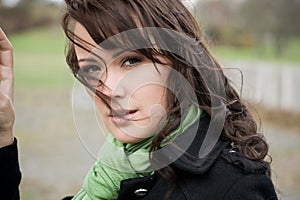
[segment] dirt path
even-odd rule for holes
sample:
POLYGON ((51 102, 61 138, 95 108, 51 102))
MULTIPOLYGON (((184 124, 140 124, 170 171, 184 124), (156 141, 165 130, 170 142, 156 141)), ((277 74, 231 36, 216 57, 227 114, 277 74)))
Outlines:
POLYGON ((299 154, 300 150, 300 133, 284 129, 278 128, 274 126, 268 125, 265 129, 265 135, 269 142, 270 146, 270 154, 273 160, 272 164, 273 170, 273 179, 278 188, 280 195, 283 200, 300 200, 300 169, 299 171, 300 163, 300 158, 299 154))
MULTIPOLYGON (((82 111, 76 112, 82 121, 79 128, 81 133, 78 135, 76 129, 73 116, 71 102, 71 88, 58 90, 48 89, 35 89, 17 90, 15 104, 17 117, 16 122, 15 133, 19 140, 20 156, 21 166, 23 174, 23 178, 21 186, 21 200, 56 200, 70 194, 75 194, 80 188, 85 175, 95 160, 97 149, 101 139, 95 134, 97 127, 88 123, 91 119, 94 120, 94 113, 82 111), (91 156, 83 146, 87 146, 92 153, 91 156)), ((294 200, 299 199, 300 179, 300 157, 297 155, 300 151, 300 133, 294 133, 286 130, 282 130, 266 125, 265 132, 271 146, 271 155, 273 158, 273 178, 281 193, 282 200, 294 200)))
POLYGON ((26 90, 16 91, 16 122, 15 133, 19 140, 20 156, 21 165, 23 176, 21 190, 22 199, 27 200, 53 200, 60 199, 69 194, 73 194, 80 189, 84 177, 94 160, 86 151, 81 144, 79 139, 76 133, 76 129, 73 120, 71 102, 71 93, 68 88, 67 90, 36 90, 32 91, 26 90))

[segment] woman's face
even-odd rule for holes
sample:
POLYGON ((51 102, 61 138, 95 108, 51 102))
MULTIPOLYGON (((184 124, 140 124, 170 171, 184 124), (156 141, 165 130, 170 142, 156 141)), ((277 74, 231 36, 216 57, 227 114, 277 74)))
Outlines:
MULTIPOLYGON (((120 51, 121 49, 106 50, 98 46, 90 36, 85 28, 80 24, 76 22, 75 30, 75 34, 86 42, 78 40, 77 42, 87 48, 90 52, 83 49, 76 45, 75 50, 77 57, 80 70, 84 74, 96 79, 88 79, 91 83, 97 83, 97 79, 102 81, 104 85, 98 86, 95 84, 95 88, 106 95, 111 99, 108 103, 112 109, 108 108, 101 99, 97 98, 89 91, 94 100, 101 117, 107 128, 114 136, 118 140, 125 143, 134 143, 142 140, 152 135, 161 127, 166 115, 166 106, 167 108, 166 95, 167 90, 166 85, 167 79, 170 72, 170 66, 159 64, 154 65, 151 61, 141 54, 131 51, 120 51)), ((159 58, 163 62, 167 61, 163 59, 159 58)))

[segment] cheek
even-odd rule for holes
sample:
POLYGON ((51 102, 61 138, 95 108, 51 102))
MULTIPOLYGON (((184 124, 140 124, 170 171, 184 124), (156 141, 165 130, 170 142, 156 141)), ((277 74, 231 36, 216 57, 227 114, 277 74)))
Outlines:
POLYGON ((149 84, 151 85, 144 86, 135 91, 131 96, 131 103, 129 104, 139 104, 143 109, 143 111, 151 112, 151 110, 156 110, 159 108, 165 110, 167 106, 166 96, 167 90, 165 86, 154 84, 149 84))
POLYGON ((95 106, 100 114, 103 115, 107 115, 109 111, 109 109, 103 101, 92 92, 88 89, 87 90, 87 91, 93 102, 94 102, 95 106))
POLYGON ((145 86, 136 92, 132 97, 132 104, 137 104, 139 107, 139 115, 136 119, 140 118, 144 119, 135 121, 129 126, 122 128, 122 131, 133 137, 142 139, 147 138, 151 136, 157 132, 159 128, 163 125, 166 119, 166 100, 165 95, 166 89, 162 86, 152 86, 148 85, 150 86, 145 86))
POLYGON ((109 108, 105 105, 107 104, 102 103, 104 102, 102 101, 98 98, 97 97, 94 101, 96 105, 98 112, 102 115, 107 115, 109 112, 109 108))

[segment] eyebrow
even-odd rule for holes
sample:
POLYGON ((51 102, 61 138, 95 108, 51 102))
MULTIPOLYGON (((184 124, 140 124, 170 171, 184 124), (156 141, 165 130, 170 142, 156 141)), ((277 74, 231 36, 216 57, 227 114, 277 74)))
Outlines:
POLYGON ((120 49, 122 50, 118 51, 112 55, 112 57, 113 59, 121 55, 126 52, 132 52, 130 50, 126 49, 120 49))
MULTIPOLYGON (((112 59, 114 59, 118 57, 124 53, 127 52, 132 52, 133 50, 131 51, 127 49, 123 49, 119 51, 118 51, 112 55, 112 59)), ((82 58, 78 60, 78 63, 83 62, 97 62, 97 60, 93 58, 82 58)))
POLYGON ((79 58, 78 63, 81 62, 97 62, 96 59, 90 58, 83 58, 81 59, 80 60, 79 58))

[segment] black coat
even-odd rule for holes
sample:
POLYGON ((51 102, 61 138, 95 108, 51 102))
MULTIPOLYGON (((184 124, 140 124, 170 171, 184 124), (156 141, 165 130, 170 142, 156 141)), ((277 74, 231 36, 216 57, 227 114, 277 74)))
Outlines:
MULTIPOLYGON (((208 116, 204 115, 200 121, 197 133, 186 153, 170 165, 176 174, 176 185, 175 189, 171 190, 172 184, 169 184, 157 171, 153 175, 140 178, 135 178, 124 180, 121 183, 118 200, 162 200, 169 193, 169 200, 278 200, 277 196, 275 192, 274 187, 270 179, 266 174, 268 167, 264 162, 252 161, 246 158, 240 153, 233 150, 229 143, 220 139, 210 154, 204 159, 198 159, 198 153, 203 141, 209 126, 210 120, 208 116)), ((171 154, 172 150, 158 159, 165 161, 173 158, 171 154)), ((189 136, 193 126, 182 135, 189 136)), ((72 199, 67 197, 65 200, 72 199)))
POLYGON ((3 200, 16 200, 20 199, 19 194, 19 186, 21 179, 21 173, 19 167, 18 158, 17 143, 16 139, 15 139, 13 144, 2 148, 0 148, 0 199, 3 200))
MULTIPOLYGON (((170 190, 171 185, 157 172, 153 175, 141 178, 135 178, 122 181, 120 190, 118 200, 136 200, 140 199, 147 200, 158 200, 163 199, 171 190, 169 199, 174 200, 276 200, 277 196, 275 192, 274 187, 270 179, 266 174, 268 167, 264 162, 254 161, 247 159, 240 153, 233 150, 229 142, 219 140, 212 152, 204 160, 198 159, 198 153, 209 125, 209 118, 206 116, 200 120, 199 128, 196 136, 191 145, 188 149, 186 154, 182 155, 179 159, 172 163, 171 166, 175 173, 177 178, 175 182, 177 188, 170 190)), ((162 159, 168 159, 169 154, 162 159)))

